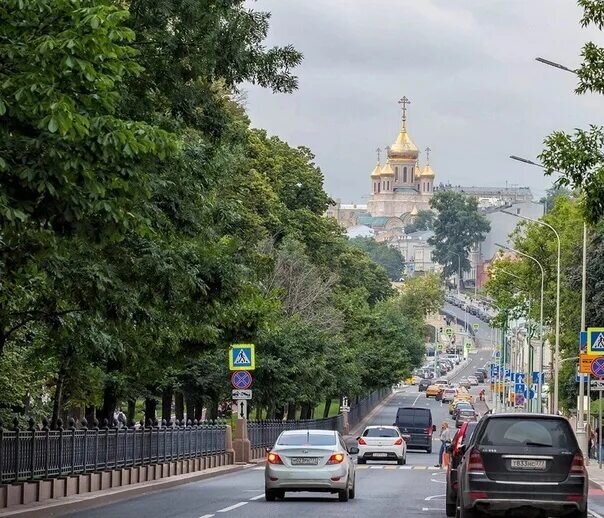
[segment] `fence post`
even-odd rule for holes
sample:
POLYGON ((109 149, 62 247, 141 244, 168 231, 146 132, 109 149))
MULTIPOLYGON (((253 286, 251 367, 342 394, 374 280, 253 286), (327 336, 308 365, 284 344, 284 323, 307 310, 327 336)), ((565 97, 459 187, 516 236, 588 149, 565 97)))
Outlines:
POLYGON ((75 421, 71 416, 68 420, 69 429, 71 430, 71 442, 72 440, 71 449, 71 475, 73 475, 75 471, 75 467, 76 445, 75 441, 76 439, 76 432, 75 421))
POLYGON ((34 418, 30 418, 28 422, 28 429, 31 433, 31 446, 30 469, 30 479, 34 481, 35 475, 35 444, 36 438, 35 433, 37 430, 37 428, 33 419, 34 418))
POLYGON ((235 461, 238 463, 248 463, 251 455, 251 446, 248 438, 247 419, 243 418, 238 418, 235 423, 235 430, 233 443, 233 447, 235 454, 235 461))
POLYGON ((83 469, 82 473, 87 473, 88 450, 88 436, 89 436, 88 432, 87 421, 84 417, 81 422, 81 428, 84 433, 83 460, 83 469))
POLYGON ((57 427, 59 432, 58 443, 58 447, 59 451, 58 456, 58 475, 59 477, 63 475, 63 453, 64 445, 63 434, 64 436, 63 422, 60 417, 57 421, 57 427))

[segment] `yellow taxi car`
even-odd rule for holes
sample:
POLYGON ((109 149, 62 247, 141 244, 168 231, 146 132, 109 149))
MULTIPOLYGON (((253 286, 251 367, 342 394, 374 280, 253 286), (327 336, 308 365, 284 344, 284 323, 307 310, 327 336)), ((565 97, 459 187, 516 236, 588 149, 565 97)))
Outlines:
POLYGON ((434 398, 439 399, 441 395, 443 390, 443 386, 439 385, 431 384, 426 390, 426 396, 427 398, 432 397, 436 397, 434 398))
POLYGON ((450 416, 451 415, 453 415, 458 405, 461 403, 465 404, 472 403, 471 399, 460 398, 456 398, 453 402, 449 403, 448 408, 450 416))
POLYGON ((420 376, 412 375, 405 379, 404 382, 407 385, 418 385, 421 380, 421 378, 420 376))

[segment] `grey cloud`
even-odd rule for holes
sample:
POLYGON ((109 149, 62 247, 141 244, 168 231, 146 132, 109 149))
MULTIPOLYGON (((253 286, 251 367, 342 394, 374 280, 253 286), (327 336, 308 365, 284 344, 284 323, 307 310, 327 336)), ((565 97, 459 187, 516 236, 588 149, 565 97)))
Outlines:
POLYGON ((474 184, 526 184, 540 192, 552 182, 539 173, 509 161, 509 153, 534 157, 540 152, 543 138, 554 129, 570 129, 601 120, 604 110, 598 96, 573 96, 574 77, 533 62, 539 54, 573 66, 579 62, 580 48, 585 41, 604 39, 598 32, 579 28, 580 9, 570 0, 307 0, 258 0, 249 6, 273 12, 269 45, 292 43, 306 55, 299 72, 300 90, 289 96, 275 95, 252 86, 248 90, 248 107, 253 123, 283 137, 293 145, 306 145, 313 149, 326 179, 326 187, 332 196, 359 202, 369 189, 369 173, 375 161, 375 148, 393 142, 400 121, 396 101, 404 94, 411 98, 410 134, 421 149, 430 144, 437 180, 474 184))

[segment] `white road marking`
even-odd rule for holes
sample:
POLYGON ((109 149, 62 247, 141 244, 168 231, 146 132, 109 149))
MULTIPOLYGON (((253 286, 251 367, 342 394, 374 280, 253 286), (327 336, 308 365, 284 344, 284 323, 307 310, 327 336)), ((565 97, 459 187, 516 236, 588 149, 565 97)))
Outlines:
POLYGON ((446 495, 444 494, 440 495, 436 495, 430 496, 425 498, 425 501, 430 501, 436 499, 445 498, 446 495))
POLYGON ((238 503, 223 509, 216 511, 219 513, 225 513, 241 507, 246 505, 250 502, 245 501, 247 502, 240 502, 238 503))
POLYGON ((207 514, 200 517, 201 518, 211 518, 215 516, 214 514, 207 514))
POLYGON ((589 514, 593 516, 595 518, 604 518, 603 516, 599 514, 592 510, 588 510, 589 514))
POLYGON ((265 497, 265 496, 264 492, 263 494, 258 495, 249 499, 251 501, 259 500, 260 499, 265 497))
POLYGON ((258 471, 263 470, 264 472, 265 468, 263 467, 254 467, 256 468, 252 468, 252 470, 256 470, 258 471))
POLYGON ((409 470, 413 469, 413 466, 402 466, 398 469, 403 470, 409 470))
POLYGON ((370 469, 377 469, 379 470, 384 468, 384 466, 370 466, 369 470, 370 469))
POLYGON ((426 511, 441 511, 442 513, 443 509, 441 508, 430 508, 424 507, 423 506, 422 511, 428 512, 426 511))
POLYGON ((415 406, 421 394, 420 392, 415 400, 412 406, 415 406))

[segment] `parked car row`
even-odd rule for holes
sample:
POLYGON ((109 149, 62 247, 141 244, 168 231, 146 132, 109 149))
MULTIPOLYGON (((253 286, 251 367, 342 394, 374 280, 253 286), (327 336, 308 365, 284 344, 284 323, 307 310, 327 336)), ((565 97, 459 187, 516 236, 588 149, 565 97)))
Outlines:
POLYGON ((469 303, 452 294, 445 295, 445 300, 449 303, 475 316, 486 323, 490 323, 494 316, 492 311, 486 303, 477 302, 469 303))

